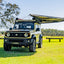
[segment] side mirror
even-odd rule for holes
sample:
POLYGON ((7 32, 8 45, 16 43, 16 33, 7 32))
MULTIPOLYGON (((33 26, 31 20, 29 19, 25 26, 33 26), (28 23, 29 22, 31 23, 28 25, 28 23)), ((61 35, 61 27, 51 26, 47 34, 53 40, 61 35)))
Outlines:
POLYGON ((12 28, 8 29, 11 30, 12 30, 12 28))
POLYGON ((40 28, 36 28, 36 31, 40 31, 40 28))

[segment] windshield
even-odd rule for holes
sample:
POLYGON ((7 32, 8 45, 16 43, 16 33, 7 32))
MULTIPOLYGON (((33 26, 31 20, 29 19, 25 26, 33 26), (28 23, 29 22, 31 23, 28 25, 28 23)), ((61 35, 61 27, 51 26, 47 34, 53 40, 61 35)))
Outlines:
POLYGON ((32 29, 33 31, 34 27, 34 23, 32 22, 16 22, 14 26, 14 29, 32 29))

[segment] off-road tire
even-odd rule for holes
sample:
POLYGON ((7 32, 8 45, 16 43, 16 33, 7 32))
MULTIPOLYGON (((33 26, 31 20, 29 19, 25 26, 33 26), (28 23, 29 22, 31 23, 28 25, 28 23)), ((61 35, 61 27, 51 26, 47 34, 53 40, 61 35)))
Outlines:
POLYGON ((6 51, 10 51, 11 49, 11 45, 5 44, 4 42, 4 50, 6 51))
POLYGON ((42 48, 42 37, 39 44, 38 43, 38 48, 42 48))
POLYGON ((36 50, 36 41, 37 40, 33 39, 32 43, 29 47, 29 51, 31 52, 35 52, 36 50))

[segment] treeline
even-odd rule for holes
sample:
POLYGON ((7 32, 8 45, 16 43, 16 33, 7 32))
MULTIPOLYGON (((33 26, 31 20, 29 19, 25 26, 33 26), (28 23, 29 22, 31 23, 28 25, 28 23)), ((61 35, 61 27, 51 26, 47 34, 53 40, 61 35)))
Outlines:
MULTIPOLYGON (((64 36, 64 31, 53 29, 41 29, 43 36, 64 36)), ((5 33, 5 31, 0 31, 0 35, 4 35, 5 33)))
POLYGON ((64 36, 64 31, 62 31, 54 29, 41 29, 42 31, 43 36, 64 36))

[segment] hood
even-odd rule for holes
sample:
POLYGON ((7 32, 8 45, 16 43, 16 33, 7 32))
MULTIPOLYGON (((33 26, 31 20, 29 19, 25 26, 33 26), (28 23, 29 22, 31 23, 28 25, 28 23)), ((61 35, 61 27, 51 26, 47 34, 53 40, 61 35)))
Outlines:
POLYGON ((29 32, 33 30, 24 29, 26 30, 22 29, 23 30, 10 30, 6 32, 29 32))

